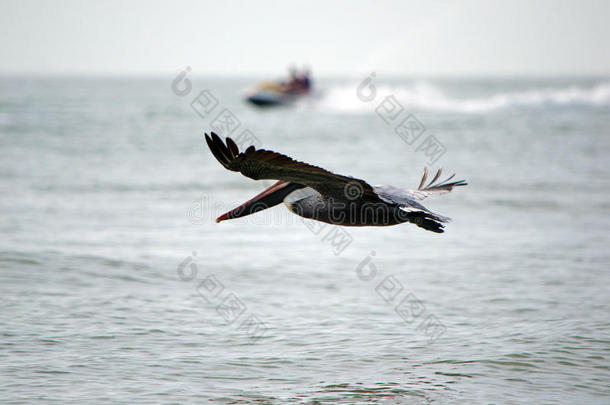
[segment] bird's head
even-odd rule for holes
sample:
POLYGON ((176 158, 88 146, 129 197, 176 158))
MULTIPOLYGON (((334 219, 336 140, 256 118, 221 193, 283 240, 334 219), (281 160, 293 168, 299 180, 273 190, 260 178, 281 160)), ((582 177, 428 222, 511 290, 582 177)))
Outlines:
POLYGON ((217 223, 225 220, 243 217, 277 205, 284 201, 285 197, 294 191, 306 187, 303 185, 296 183, 280 180, 264 190, 260 193, 237 207, 223 214, 216 219, 217 223))

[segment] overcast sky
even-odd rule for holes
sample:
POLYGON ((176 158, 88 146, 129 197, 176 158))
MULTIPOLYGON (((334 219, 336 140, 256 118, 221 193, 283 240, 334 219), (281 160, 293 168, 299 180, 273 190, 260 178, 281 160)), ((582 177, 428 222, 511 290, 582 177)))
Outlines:
POLYGON ((281 74, 290 62, 309 63, 318 75, 355 74, 371 70, 391 74, 428 75, 588 75, 610 74, 610 1, 398 1, 311 1, 301 2, 279 1, 90 1, 62 0, 56 1, 0 0, 0 73, 83 74, 172 74, 190 64, 195 74, 281 74))

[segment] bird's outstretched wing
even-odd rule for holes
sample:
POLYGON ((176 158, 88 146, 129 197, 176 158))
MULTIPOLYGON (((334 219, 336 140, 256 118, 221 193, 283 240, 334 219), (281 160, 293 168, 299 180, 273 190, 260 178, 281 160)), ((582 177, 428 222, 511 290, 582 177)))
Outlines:
POLYGON ((442 173, 442 169, 439 169, 433 179, 426 185, 427 175, 427 168, 425 168, 423 177, 417 190, 408 190, 390 186, 375 186, 374 191, 379 195, 380 199, 388 203, 397 204, 401 209, 414 215, 421 215, 424 221, 418 224, 418 225, 435 232, 443 232, 443 227, 442 223, 450 222, 450 218, 435 213, 429 210, 418 202, 433 194, 450 192, 454 187, 468 185, 464 180, 449 182, 456 175, 453 175, 443 182, 436 182, 442 173))
POLYGON ((438 194, 450 192, 455 187, 467 185, 466 181, 462 180, 450 182, 450 180, 456 175, 454 174, 445 180, 440 182, 438 180, 442 173, 442 168, 439 169, 433 179, 426 185, 426 183, 428 173, 426 166, 419 186, 417 190, 407 190, 408 193, 412 195, 414 199, 422 200, 433 194, 438 194))
POLYGON ((379 200, 371 185, 363 180, 336 174, 319 167, 295 160, 285 155, 276 152, 263 149, 257 149, 253 146, 249 146, 245 151, 240 152, 238 147, 232 139, 227 136, 226 143, 216 134, 212 131, 211 136, 205 134, 206 141, 211 151, 216 158, 226 169, 239 172, 245 176, 255 180, 270 179, 289 181, 311 187, 322 194, 340 200, 348 199, 353 200, 360 198, 379 200))
POLYGON ((409 190, 391 186, 375 186, 374 189, 377 194, 379 194, 382 200, 393 203, 419 209, 425 209, 422 205, 417 202, 422 200, 433 194, 438 194, 450 192, 455 187, 468 185, 465 180, 450 182, 450 180, 456 175, 454 174, 444 181, 440 182, 437 181, 442 173, 442 168, 438 170, 433 179, 426 185, 427 175, 427 168, 424 168, 424 173, 419 186, 416 190, 409 190))

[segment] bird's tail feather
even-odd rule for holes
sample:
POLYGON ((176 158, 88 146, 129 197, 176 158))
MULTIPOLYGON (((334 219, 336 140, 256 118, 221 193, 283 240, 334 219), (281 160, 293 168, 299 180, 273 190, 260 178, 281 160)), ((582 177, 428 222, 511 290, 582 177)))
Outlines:
POLYGON ((437 233, 444 233, 444 223, 450 222, 450 218, 438 215, 430 212, 418 211, 408 212, 407 217, 410 222, 424 229, 437 233))

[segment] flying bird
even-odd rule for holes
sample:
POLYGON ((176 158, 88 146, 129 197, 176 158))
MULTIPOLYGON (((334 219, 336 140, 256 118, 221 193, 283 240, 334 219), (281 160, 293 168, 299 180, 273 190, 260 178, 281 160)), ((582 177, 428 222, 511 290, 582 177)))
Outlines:
POLYGON ((348 226, 387 226, 408 222, 430 231, 438 233, 444 232, 444 224, 451 219, 432 212, 426 208, 419 202, 431 195, 450 192, 454 187, 468 185, 464 180, 449 182, 455 175, 439 183, 442 169, 426 184, 428 173, 426 167, 418 188, 414 190, 407 190, 391 186, 372 186, 363 180, 351 177, 335 174, 322 168, 298 161, 279 153, 250 146, 242 152, 231 138, 227 137, 225 142, 212 131, 210 136, 205 134, 206 141, 213 155, 226 169, 238 172, 254 180, 270 179, 278 181, 246 202, 218 217, 215 222, 246 216, 284 202, 289 210, 302 217, 337 225, 348 226))

